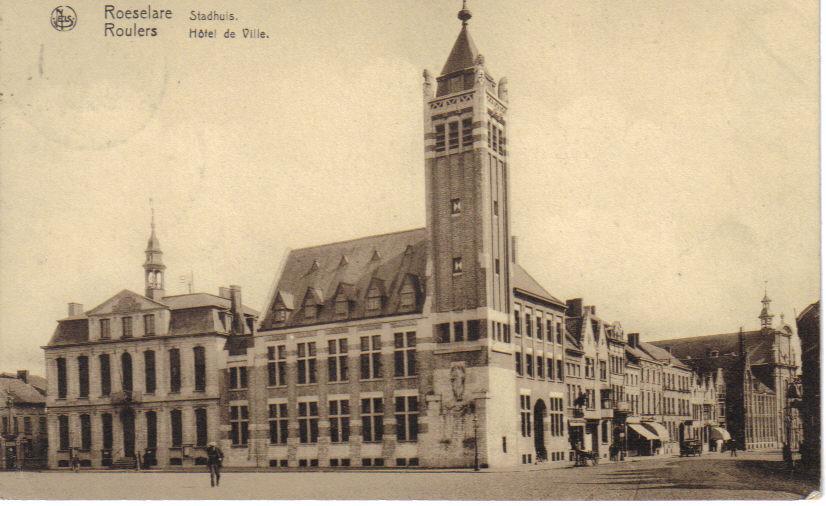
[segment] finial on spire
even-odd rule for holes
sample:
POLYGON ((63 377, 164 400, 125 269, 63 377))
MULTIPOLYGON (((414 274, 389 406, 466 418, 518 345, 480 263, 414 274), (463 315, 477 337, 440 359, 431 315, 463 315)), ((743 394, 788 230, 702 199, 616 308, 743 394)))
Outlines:
POLYGON ((472 14, 470 10, 467 9, 467 4, 466 0, 463 0, 462 8, 459 12, 457 17, 462 21, 462 25, 466 27, 468 20, 472 19, 472 14))
POLYGON ((154 233, 155 229, 155 217, 153 200, 150 196, 149 201, 151 217, 151 229, 154 233))

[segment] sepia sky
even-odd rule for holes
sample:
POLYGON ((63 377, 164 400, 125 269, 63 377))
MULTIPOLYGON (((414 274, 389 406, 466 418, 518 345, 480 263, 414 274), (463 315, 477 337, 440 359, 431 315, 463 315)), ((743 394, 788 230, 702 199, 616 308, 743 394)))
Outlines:
MULTIPOLYGON (((203 2, 153 1, 153 7, 174 9, 173 21, 158 22, 159 37, 142 39, 104 38, 102 4, 92 0, 73 0, 79 23, 72 32, 57 32, 49 25, 50 2, 20 2, 3 14, 0 62, 0 372, 27 368, 42 375, 42 349, 71 300, 91 309, 125 287, 143 293, 143 252, 149 232, 149 197, 155 201, 158 233, 167 267, 167 294, 186 291, 178 277, 193 271, 195 291, 217 292, 218 285, 240 284, 245 303, 261 310, 285 249, 425 226, 421 80, 423 67, 438 75, 458 33, 460 0, 210 2, 210 9, 235 12, 236 23, 189 22, 189 11, 203 2), (264 40, 222 40, 227 26, 261 28, 272 36, 264 40), (219 28, 218 40, 188 40, 189 27, 219 28)), ((819 296, 818 2, 470 0, 470 31, 493 76, 509 79, 512 231, 519 237, 519 262, 559 299, 582 297, 606 319, 621 321, 626 332, 640 332, 643 340, 733 331, 757 326, 765 279, 776 315, 785 312, 787 321, 819 296)), ((148 2, 112 2, 120 8, 143 8, 148 2)))

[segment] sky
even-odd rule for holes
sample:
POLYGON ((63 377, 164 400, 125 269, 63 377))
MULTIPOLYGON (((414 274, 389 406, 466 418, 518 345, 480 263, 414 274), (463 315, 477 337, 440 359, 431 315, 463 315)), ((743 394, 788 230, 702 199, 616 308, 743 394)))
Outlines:
MULTIPOLYGON (((91 0, 74 0, 78 26, 60 33, 48 24, 52 4, 24 1, 5 14, 0 33, 0 86, 0 371, 43 370, 43 350, 69 301, 91 309, 125 288, 143 293, 143 253, 149 233, 149 198, 153 199, 158 233, 167 267, 167 294, 187 291, 179 277, 193 273, 194 291, 216 293, 219 286, 242 285, 244 303, 262 310, 286 249, 425 226, 421 75, 424 67, 438 75, 459 31, 459 0, 321 0, 211 3, 210 9, 235 13, 236 22, 189 22, 196 1, 167 1, 156 7, 173 9, 172 21, 140 22, 160 29, 157 38, 105 38, 102 5, 91 0), (223 30, 263 29, 270 38, 224 40, 223 30), (217 28, 217 39, 188 39, 189 28, 217 28)), ((562 299, 581 297, 603 317, 648 340, 726 332, 756 327, 766 281, 774 312, 788 321, 820 295, 818 56, 818 2, 470 0, 470 31, 494 78, 509 77, 512 232, 519 237, 519 261, 549 292, 562 299)), ((138 3, 114 2, 118 8, 144 8, 138 3)))

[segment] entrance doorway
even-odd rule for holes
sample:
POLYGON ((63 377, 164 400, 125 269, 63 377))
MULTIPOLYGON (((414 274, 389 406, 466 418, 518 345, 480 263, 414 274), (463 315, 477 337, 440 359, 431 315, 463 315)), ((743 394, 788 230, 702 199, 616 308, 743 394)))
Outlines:
POLYGON ((11 444, 7 444, 5 448, 5 459, 6 469, 16 469, 17 465, 17 447, 11 444))
POLYGON ((135 414, 133 409, 129 408, 125 408, 121 413, 121 420, 123 432, 124 457, 135 457, 135 414))
POLYGON ((547 413, 547 409, 543 400, 539 398, 534 407, 534 438, 536 458, 537 461, 543 461, 547 460, 547 450, 545 446, 545 420, 547 413))

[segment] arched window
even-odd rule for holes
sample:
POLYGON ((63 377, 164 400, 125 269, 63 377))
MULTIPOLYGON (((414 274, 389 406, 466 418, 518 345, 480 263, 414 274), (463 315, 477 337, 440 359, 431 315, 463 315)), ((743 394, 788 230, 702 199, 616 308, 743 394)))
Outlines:
POLYGON ((128 352, 124 352, 121 357, 121 368, 122 390, 125 391, 133 391, 133 382, 132 361, 131 356, 128 352))

